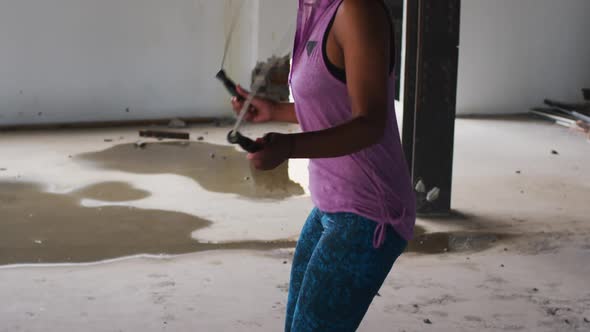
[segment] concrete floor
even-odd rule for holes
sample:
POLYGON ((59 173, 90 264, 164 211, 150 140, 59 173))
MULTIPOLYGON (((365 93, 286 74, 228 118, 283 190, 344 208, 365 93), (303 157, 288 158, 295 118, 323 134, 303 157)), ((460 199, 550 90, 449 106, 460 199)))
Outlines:
MULTIPOLYGON (((199 126, 190 128, 192 139, 190 145, 153 141, 144 149, 135 149, 138 128, 0 133, 0 299, 0 331, 84 330, 89 331, 278 331, 282 326, 292 247, 311 204, 307 192, 306 161, 294 161, 270 175, 252 171, 239 152, 223 145, 227 127, 199 126)), ((523 119, 498 120, 458 120, 453 203, 456 213, 452 218, 419 220, 419 235, 395 267, 363 323, 360 331, 419 331, 590 331, 590 291, 587 286, 590 269, 590 171, 590 146, 585 139, 556 126, 523 119)), ((295 126, 251 126, 245 133, 255 136, 267 131, 294 131, 295 126)))

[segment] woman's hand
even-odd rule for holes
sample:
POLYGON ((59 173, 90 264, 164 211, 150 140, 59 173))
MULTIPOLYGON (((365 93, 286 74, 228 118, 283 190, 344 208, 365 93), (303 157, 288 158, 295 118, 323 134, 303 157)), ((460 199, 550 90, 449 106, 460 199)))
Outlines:
MULTIPOLYGON (((277 106, 276 102, 264 98, 254 97, 248 112, 245 116, 245 120, 250 122, 257 123, 261 123, 268 122, 273 120, 273 114, 277 106)), ((239 100, 235 96, 231 101, 234 112, 238 115, 242 108, 246 100, 239 100)), ((238 93, 245 99, 249 98, 248 97, 249 93, 245 90, 238 84, 237 89, 238 93)))
POLYGON ((248 158, 256 169, 261 170, 270 170, 274 169, 290 158, 292 153, 294 141, 292 135, 274 133, 270 133, 261 138, 257 139, 257 142, 262 143, 264 148, 260 151, 256 153, 252 153, 248 154, 248 158))

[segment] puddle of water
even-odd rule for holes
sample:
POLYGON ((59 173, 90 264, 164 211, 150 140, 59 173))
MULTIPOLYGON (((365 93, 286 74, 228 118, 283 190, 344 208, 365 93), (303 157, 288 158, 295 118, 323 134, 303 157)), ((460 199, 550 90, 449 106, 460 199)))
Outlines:
POLYGON ((425 229, 421 227, 416 227, 415 237, 408 245, 407 251, 426 254, 436 254, 471 251, 482 251, 490 248, 494 246, 500 241, 508 238, 510 236, 503 234, 486 233, 476 232, 457 232, 447 233, 443 232, 435 233, 427 233, 425 229))
MULTIPOLYGON (((119 206, 96 208, 83 207, 78 202, 88 194, 97 198, 96 193, 109 197, 111 189, 126 189, 126 194, 119 197, 127 200, 144 194, 123 183, 105 183, 92 186, 69 195, 46 193, 34 184, 14 183, 0 183, 0 264, 91 262, 142 254, 179 254, 210 250, 233 249, 266 250, 281 248, 293 248, 297 242, 288 240, 267 242, 245 241, 218 244, 200 243, 189 235, 196 230, 210 226, 210 222, 187 214, 155 210, 144 210, 119 206)), ((492 247, 508 235, 472 232, 426 233, 422 227, 417 227, 416 238, 408 245, 408 252, 434 254, 484 250, 492 247)))
POLYGON ((121 202, 139 200, 149 197, 151 194, 146 191, 137 189, 131 186, 130 184, 122 182, 103 182, 81 189, 71 194, 84 198, 108 202, 121 202))
POLYGON ((221 244, 200 243, 189 236, 193 231, 209 226, 210 222, 187 214, 154 210, 144 210, 117 206, 113 207, 91 208, 79 206, 80 194, 86 191, 93 193, 92 189, 79 191, 76 195, 63 195, 42 192, 38 186, 31 184, 9 183, 0 183, 0 265, 32 263, 45 263, 92 262, 140 254, 179 254, 218 249, 247 249, 264 250, 295 246, 293 241, 262 242, 250 241, 221 244))
POLYGON ((78 155, 77 160, 90 161, 102 168, 140 174, 176 174, 192 178, 208 191, 223 193, 233 193, 252 199, 281 199, 304 194, 304 190, 300 185, 289 178, 288 163, 284 164, 272 171, 264 172, 253 169, 248 161, 244 152, 237 151, 234 147, 217 145, 207 143, 183 142, 148 143, 144 148, 138 148, 133 144, 117 145, 103 151, 78 155))

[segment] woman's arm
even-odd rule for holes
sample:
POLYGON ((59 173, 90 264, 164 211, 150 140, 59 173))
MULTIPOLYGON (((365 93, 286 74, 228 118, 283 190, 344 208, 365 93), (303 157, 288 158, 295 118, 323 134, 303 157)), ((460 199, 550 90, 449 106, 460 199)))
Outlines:
POLYGON ((277 103, 272 114, 272 121, 292 123, 299 123, 295 111, 295 103, 288 103, 277 103))
POLYGON ((339 9, 333 29, 335 40, 343 54, 352 111, 352 119, 341 125, 321 131, 287 135, 273 135, 272 139, 266 141, 266 148, 261 152, 248 156, 259 169, 272 169, 288 158, 329 158, 352 154, 379 142, 383 136, 387 114, 388 86, 390 59, 390 29, 387 14, 376 0, 345 0, 339 9))
MULTIPOLYGON (((277 102, 263 98, 255 97, 252 101, 248 114, 245 116, 245 120, 256 123, 260 123, 272 121, 294 123, 298 123, 293 103, 287 103, 277 102)), ((232 100, 232 107, 237 115, 243 107, 244 101, 234 97, 232 100)), ((244 99, 248 98, 249 93, 240 86, 238 86, 237 91, 244 99)))

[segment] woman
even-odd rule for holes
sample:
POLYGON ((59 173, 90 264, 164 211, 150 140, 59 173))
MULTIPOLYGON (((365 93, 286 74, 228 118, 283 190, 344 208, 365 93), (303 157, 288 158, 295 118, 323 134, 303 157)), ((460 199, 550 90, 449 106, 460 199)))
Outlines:
MULTIPOLYGON (((247 117, 251 122, 283 121, 301 124, 303 134, 271 134, 260 140, 264 145, 264 150, 247 156, 255 167, 262 170, 273 169, 290 158, 309 158, 310 189, 315 208, 304 225, 294 256, 287 308, 286 331, 355 331, 394 263, 405 249, 412 235, 415 221, 415 200, 399 137, 394 110, 394 52, 392 26, 384 4, 379 0, 300 0, 292 69, 291 84, 295 104, 276 103, 260 98, 255 99, 247 117)), ((242 103, 235 98, 231 101, 235 111, 241 109, 242 103)), ((246 96, 247 92, 239 88, 240 94, 246 96)))

